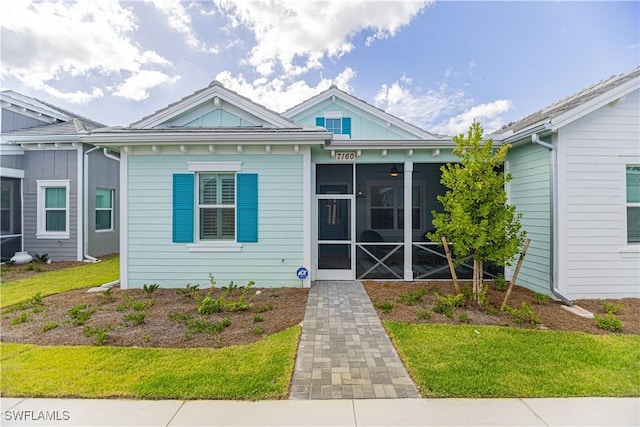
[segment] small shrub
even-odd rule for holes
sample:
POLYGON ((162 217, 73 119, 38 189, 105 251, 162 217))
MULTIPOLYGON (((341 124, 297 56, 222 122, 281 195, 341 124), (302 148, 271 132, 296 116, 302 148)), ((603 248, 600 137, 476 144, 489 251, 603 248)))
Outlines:
POLYGON ((84 330, 84 335, 87 337, 94 337, 93 345, 97 346, 101 346, 106 344, 108 340, 110 328, 102 328, 96 327, 94 328, 88 325, 85 325, 84 330))
POLYGON ((139 312, 136 312, 128 313, 124 316, 125 320, 132 322, 134 326, 140 325, 146 322, 145 321, 146 314, 147 313, 138 311, 139 312))
POLYGON ((493 280, 493 284, 496 290, 500 291, 501 292, 505 292, 508 288, 508 284, 504 277, 503 273, 499 273, 493 280))
POLYGON ((540 316, 534 313, 533 309, 526 304, 525 302, 521 302, 521 308, 519 309, 514 308, 507 306, 505 307, 505 311, 510 314, 514 322, 518 324, 530 323, 533 326, 537 325, 540 320, 540 316))
POLYGON ((199 289, 199 284, 193 285, 189 283, 190 284, 187 284, 185 288, 180 288, 176 290, 176 293, 181 296, 188 298, 194 298, 196 294, 199 289))
POLYGON ((25 312, 23 312, 23 313, 16 317, 11 320, 11 325, 16 325, 20 324, 25 323, 31 320, 27 313, 25 312))
POLYGON ((32 306, 42 306, 44 305, 43 298, 41 293, 37 293, 30 298, 29 303, 32 306))
POLYGON ((143 287, 144 292, 149 296, 150 296, 159 288, 159 284, 155 283, 153 284, 144 284, 143 287))
POLYGON ((90 309, 87 304, 78 304, 67 311, 71 319, 71 321, 74 326, 80 326, 85 324, 96 310, 97 309, 90 309))
POLYGON ((624 308, 624 304, 622 303, 614 303, 606 301, 602 301, 601 304, 602 308, 605 313, 610 314, 616 315, 619 312, 624 308))
POLYGON ((608 313, 603 316, 594 315, 594 317, 597 327, 604 330, 612 332, 620 332, 623 327, 623 323, 614 313, 608 313))
POLYGON ((424 320, 428 320, 431 318, 432 314, 432 313, 431 309, 427 308, 423 308, 425 309, 418 309, 417 312, 417 317, 420 319, 424 320))
POLYGON ((45 269, 38 264, 39 263, 32 262, 30 263, 29 263, 25 269, 25 271, 43 272, 44 270, 45 269))
POLYGON ((414 305, 421 301, 422 297, 427 294, 426 290, 421 288, 415 291, 410 291, 399 293, 396 300, 398 303, 410 306, 414 305))
POLYGON ((255 328, 254 328, 252 332, 257 335, 259 335, 263 333, 264 333, 264 329, 261 327, 257 327, 255 328))
POLYGON ((263 320, 264 320, 262 316, 257 315, 253 317, 253 322, 256 323, 263 322, 263 320))
POLYGON ((468 314, 463 312, 464 313, 459 313, 458 317, 458 321, 463 324, 468 324, 470 323, 470 319, 468 314))
POLYGON ((38 253, 34 254, 33 261, 37 263, 41 263, 46 264, 49 260, 48 254, 36 254, 38 253))
POLYGON ((115 298, 113 294, 113 288, 109 288, 106 290, 101 292, 102 295, 104 299, 108 302, 112 302, 116 299, 115 298))
POLYGON ((539 305, 545 305, 549 303, 550 299, 548 295, 535 292, 534 295, 533 303, 539 305))
POLYGON ((375 304, 375 307, 381 310, 384 314, 388 314, 392 311, 394 307, 394 303, 391 301, 384 301, 375 304))
POLYGON ((124 297, 126 302, 116 307, 116 310, 123 311, 129 308, 135 311, 146 311, 152 307, 154 303, 153 299, 143 300, 145 299, 136 300, 125 294, 124 297))
POLYGON ((191 334, 195 333, 199 333, 218 334, 231 324, 231 320, 228 318, 224 318, 221 322, 217 322, 213 323, 205 321, 201 319, 191 319, 187 321, 186 325, 190 333, 191 334))
POLYGON ((42 332, 46 332, 50 330, 55 329, 58 325, 57 323, 53 322, 49 322, 43 325, 39 328, 42 332))
POLYGON ((256 313, 262 313, 273 310, 274 308, 273 304, 271 303, 266 304, 268 305, 256 307, 252 310, 256 313))
POLYGON ((215 299, 210 296, 207 296, 201 300, 198 305, 197 309, 197 313, 205 315, 222 312, 224 305, 224 301, 223 297, 215 299))
POLYGON ((176 312, 172 312, 168 314, 168 317, 170 321, 179 322, 185 322, 191 319, 192 317, 193 316, 187 314, 176 312))
POLYGON ((144 336, 143 339, 146 342, 151 342, 151 336, 148 334, 144 336))
POLYGON ((433 309, 433 312, 443 314, 452 320, 455 309, 464 306, 465 300, 465 295, 461 293, 462 294, 442 296, 436 292, 436 302, 433 309))

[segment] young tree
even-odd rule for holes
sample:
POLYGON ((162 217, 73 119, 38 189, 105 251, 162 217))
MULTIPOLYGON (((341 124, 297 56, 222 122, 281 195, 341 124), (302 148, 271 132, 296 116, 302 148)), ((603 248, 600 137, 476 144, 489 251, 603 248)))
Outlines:
POLYGON ((459 260, 472 255, 474 261, 473 290, 476 301, 480 303, 480 296, 482 289, 483 261, 489 261, 501 265, 510 265, 526 238, 520 222, 521 215, 515 213, 515 206, 506 205, 507 197, 504 185, 511 180, 511 175, 500 172, 498 168, 503 162, 510 145, 504 144, 494 150, 492 138, 482 142, 483 129, 479 123, 474 121, 466 135, 460 134, 452 139, 457 144, 453 151, 460 159, 460 163, 448 164, 442 167, 441 183, 448 189, 445 195, 437 197, 445 210, 442 212, 433 211, 433 224, 436 231, 428 234, 429 239, 440 242, 442 236, 453 244, 453 253, 459 260))

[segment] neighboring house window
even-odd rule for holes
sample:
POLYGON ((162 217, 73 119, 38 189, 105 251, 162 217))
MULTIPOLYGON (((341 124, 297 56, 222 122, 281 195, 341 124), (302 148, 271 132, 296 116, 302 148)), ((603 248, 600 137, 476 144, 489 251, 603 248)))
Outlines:
POLYGON ((37 238, 69 238, 69 180, 37 180, 37 238))
MULTIPOLYGON (((402 183, 391 182, 385 183, 375 184, 369 187, 369 226, 371 229, 384 231, 400 231, 404 229, 404 189, 402 183)), ((423 186, 414 186, 412 190, 412 230, 420 230, 424 227, 422 223, 423 199, 422 195, 423 191, 423 186)))
POLYGON ((104 231, 113 230, 113 218, 114 190, 108 189, 96 188, 95 223, 95 227, 96 231, 104 231))
POLYGON ((627 242, 636 244, 640 242, 640 166, 634 166, 626 166, 626 202, 627 236, 627 242))
POLYGON ((236 215, 235 194, 235 174, 219 173, 200 173, 198 176, 198 207, 199 240, 235 240, 235 219, 236 215))

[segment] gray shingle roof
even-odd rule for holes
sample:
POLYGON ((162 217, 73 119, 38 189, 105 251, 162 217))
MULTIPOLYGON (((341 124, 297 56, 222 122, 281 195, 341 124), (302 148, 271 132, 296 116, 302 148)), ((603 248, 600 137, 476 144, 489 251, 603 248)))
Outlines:
POLYGON ((73 118, 66 122, 61 122, 52 124, 33 127, 4 133, 3 137, 8 140, 11 140, 11 137, 22 136, 48 136, 55 135, 59 136, 66 135, 77 135, 81 133, 85 133, 90 130, 99 128, 94 126, 92 129, 87 129, 86 123, 77 118, 73 118))
POLYGON ((619 75, 615 75, 600 81, 576 93, 545 107, 540 110, 514 122, 507 124, 494 133, 500 134, 509 131, 517 132, 532 125, 541 124, 558 116, 628 81, 640 76, 640 67, 638 67, 627 73, 619 75))

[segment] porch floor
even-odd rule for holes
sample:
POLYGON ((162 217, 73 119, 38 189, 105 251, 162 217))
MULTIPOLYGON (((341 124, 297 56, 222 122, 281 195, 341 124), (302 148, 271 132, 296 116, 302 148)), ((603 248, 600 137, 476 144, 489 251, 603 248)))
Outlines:
POLYGON ((356 399, 379 398, 416 398, 420 397, 381 323, 362 284, 354 281, 319 281, 313 283, 310 289, 292 382, 290 399, 356 399))

